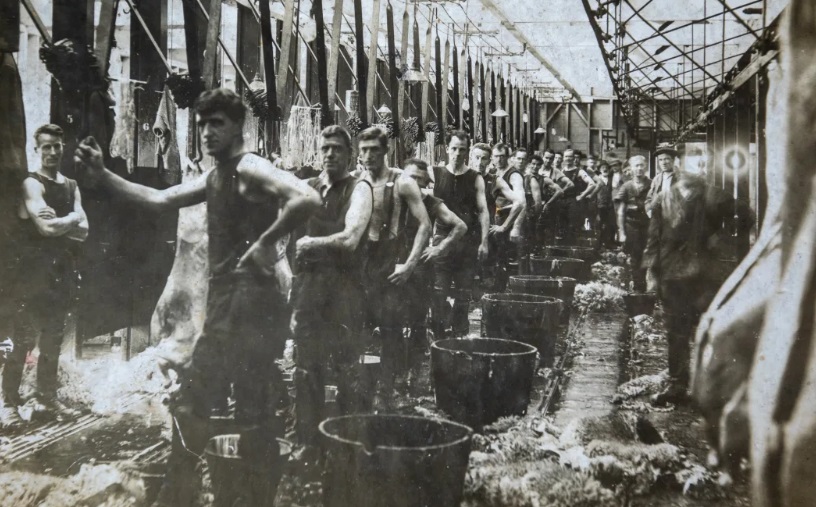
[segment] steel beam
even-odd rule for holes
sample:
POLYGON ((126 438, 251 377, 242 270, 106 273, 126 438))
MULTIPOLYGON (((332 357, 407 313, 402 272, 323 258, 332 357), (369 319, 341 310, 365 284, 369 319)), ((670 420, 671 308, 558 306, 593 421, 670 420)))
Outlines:
POLYGON ((553 76, 565 88, 580 102, 580 95, 577 91, 543 55, 538 51, 524 34, 516 28, 503 11, 494 0, 481 0, 483 6, 494 14, 500 21, 503 27, 509 31, 519 42, 526 45, 528 50, 553 76))

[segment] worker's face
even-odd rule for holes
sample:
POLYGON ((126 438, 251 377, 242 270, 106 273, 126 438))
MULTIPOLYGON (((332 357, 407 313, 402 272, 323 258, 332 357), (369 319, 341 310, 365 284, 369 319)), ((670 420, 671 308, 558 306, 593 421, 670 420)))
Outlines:
POLYGON ((44 133, 37 136, 36 145, 36 151, 40 154, 42 168, 47 169, 59 168, 63 154, 63 141, 61 137, 44 133))
POLYGON ((539 170, 541 169, 543 164, 539 160, 535 159, 532 159, 528 165, 528 169, 530 170, 532 174, 538 174, 539 170))
POLYGON ((385 156, 387 152, 386 148, 381 145, 380 141, 375 139, 376 140, 364 140, 359 142, 359 158, 361 162, 367 170, 376 170, 384 167, 385 161, 385 156))
POLYGON ((660 170, 669 172, 674 169, 674 157, 669 154, 660 154, 657 158, 657 163, 660 170))
POLYGON ((448 145, 447 150, 450 163, 455 167, 460 167, 466 163, 469 146, 467 141, 454 136, 448 145))
POLYGON ((321 160, 323 169, 326 170, 329 175, 334 177, 343 175, 349 168, 352 158, 351 150, 342 137, 338 136, 333 136, 325 138, 321 138, 320 146, 321 160))
POLYGON ((553 160, 553 167, 557 168, 561 167, 563 156, 560 154, 555 154, 553 160))
POLYGON ((574 162, 575 158, 574 152, 570 151, 566 151, 563 156, 563 165, 566 167, 572 167, 574 162))
POLYGON ((600 174, 606 177, 608 177, 610 174, 610 170, 609 166, 601 166, 600 169, 600 174))
POLYGON ((588 169, 593 169, 596 167, 597 163, 596 159, 592 157, 588 157, 587 159, 587 163, 586 165, 588 169))
POLYGON ((508 165, 508 157, 507 152, 503 149, 494 149, 492 152, 492 162, 497 168, 501 170, 505 169, 508 165))
POLYGON ((526 152, 517 152, 511 159, 513 167, 517 169, 523 169, 526 163, 527 154, 526 152))
POLYGON ((487 167, 490 162, 490 154, 488 151, 481 149, 473 149, 471 156, 471 166, 477 169, 480 173, 484 174, 487 167))
POLYGON ((632 175, 637 178, 641 178, 645 175, 646 169, 646 163, 644 159, 639 159, 633 163, 630 167, 632 175))
POLYGON ((430 183, 430 178, 427 170, 422 170, 415 165, 411 164, 406 166, 403 172, 402 177, 407 178, 411 178, 416 182, 420 189, 424 189, 428 187, 430 183))
POLYGON ((546 165, 551 165, 553 161, 555 155, 554 154, 549 152, 545 152, 543 155, 543 165, 548 166, 546 165))
POLYGON ((243 135, 243 124, 231 119, 222 111, 215 112, 202 115, 196 113, 196 122, 203 149, 205 154, 218 158, 219 156, 228 155, 231 149, 237 141, 241 140, 243 135))

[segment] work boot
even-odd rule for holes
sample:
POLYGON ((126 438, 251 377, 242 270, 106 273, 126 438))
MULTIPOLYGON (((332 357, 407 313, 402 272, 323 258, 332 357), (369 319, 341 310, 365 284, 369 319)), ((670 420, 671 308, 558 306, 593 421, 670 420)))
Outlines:
POLYGON ((685 387, 678 383, 672 382, 665 390, 651 397, 651 403, 656 406, 680 405, 689 401, 689 397, 685 387))
POLYGON ((56 398, 56 396, 37 396, 33 411, 38 418, 53 419, 61 422, 77 418, 81 413, 81 411, 67 406, 56 398))
POLYGON ((6 405, 0 409, 0 429, 11 431, 19 429, 24 425, 24 421, 19 414, 17 405, 6 405))

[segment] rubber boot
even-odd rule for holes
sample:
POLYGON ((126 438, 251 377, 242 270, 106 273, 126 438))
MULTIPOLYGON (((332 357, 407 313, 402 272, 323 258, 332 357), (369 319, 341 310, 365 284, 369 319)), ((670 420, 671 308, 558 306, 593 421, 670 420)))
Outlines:
POLYGON ((205 446, 210 436, 210 428, 209 421, 195 416, 180 409, 174 416, 171 446, 171 451, 167 464, 167 471, 157 498, 152 507, 193 507, 199 504, 202 482, 199 470, 205 446))

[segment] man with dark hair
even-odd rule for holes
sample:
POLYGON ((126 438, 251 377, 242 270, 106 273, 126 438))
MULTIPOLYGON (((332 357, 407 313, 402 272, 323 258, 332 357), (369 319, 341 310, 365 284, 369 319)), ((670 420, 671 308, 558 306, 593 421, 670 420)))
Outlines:
MULTIPOLYGON (((449 163, 443 167, 434 167, 434 196, 442 200, 452 212, 464 222, 468 230, 467 236, 457 243, 443 255, 437 255, 434 263, 437 295, 436 311, 434 317, 435 333, 444 333, 449 327, 456 336, 466 335, 469 330, 468 313, 474 279, 478 263, 486 261, 488 253, 489 216, 485 194, 485 184, 483 176, 478 172, 468 167, 469 139, 464 131, 456 131, 450 136, 447 148, 449 163), (454 301, 453 308, 449 310, 447 300, 450 296, 454 301)), ((435 231, 434 246, 446 241, 451 231, 448 225, 439 223, 435 231)), ((435 339, 442 339, 443 335, 437 334, 435 339)))
POLYGON ((560 152, 555 152, 553 158, 552 167, 559 170, 562 168, 563 154, 560 152))
POLYGON ((400 178, 400 171, 386 166, 385 158, 388 152, 388 137, 384 130, 377 127, 370 127, 359 134, 359 157, 366 169, 360 177, 373 186, 373 210, 368 229, 367 252, 363 277, 365 285, 369 325, 379 329, 381 342, 381 376, 375 400, 375 409, 387 410, 395 399, 394 385, 398 371, 400 357, 404 357, 402 329, 405 325, 402 288, 408 281, 419 263, 422 252, 427 244, 431 231, 428 215, 422 203, 421 193, 416 183, 411 179, 400 178), (409 213, 418 225, 412 241, 406 237, 405 223, 409 213), (403 255, 405 242, 410 242, 412 246, 407 255, 403 255))
POLYGON ((198 179, 162 191, 130 182, 104 168, 102 151, 94 138, 88 138, 81 142, 74 157, 113 197, 137 203, 155 212, 167 211, 206 202, 210 277, 204 326, 187 365, 171 365, 180 372, 182 387, 172 409, 177 424, 166 479, 156 505, 188 506, 198 499, 196 466, 211 435, 209 419, 214 408, 224 407, 231 384, 235 406, 235 420, 241 429, 240 453, 253 472, 248 495, 253 506, 271 502, 279 452, 276 437, 281 436, 284 427, 276 414, 277 402, 286 391, 279 371, 273 361, 282 355, 289 325, 289 308, 287 301, 292 275, 281 242, 298 224, 304 223, 321 205, 320 195, 306 183, 245 149, 243 132, 244 104, 235 92, 223 88, 203 92, 196 102, 196 125, 204 152, 215 159, 215 169, 198 179))
POLYGON ((469 167, 482 175, 485 183, 485 194, 488 211, 489 221, 492 225, 495 212, 495 202, 493 201, 492 190, 495 180, 495 173, 491 169, 491 147, 486 143, 477 143, 471 147, 469 162, 469 167))
POLYGON ((22 197, 18 210, 20 237, 15 290, 18 307, 15 323, 14 346, 3 369, 2 386, 4 406, 0 411, 0 427, 12 428, 21 424, 18 408, 22 403, 19 391, 26 355, 34 348, 39 333, 39 357, 37 363, 37 388, 35 413, 43 413, 60 418, 76 415, 76 411, 65 406, 57 399, 59 354, 64 332, 64 324, 71 296, 71 285, 76 282, 75 261, 77 243, 85 240, 88 234, 88 220, 82 207, 80 193, 75 181, 64 176, 59 171, 63 155, 63 130, 57 125, 47 124, 38 128, 34 133, 35 149, 40 158, 40 166, 23 181, 22 197))
MULTIPOLYGON (((432 226, 436 223, 437 231, 433 245, 426 247, 421 256, 422 262, 414 272, 407 285, 409 296, 409 311, 408 326, 410 330, 410 341, 407 352, 408 372, 408 387, 415 387, 420 365, 428 346, 426 321, 430 308, 435 307, 434 300, 431 264, 436 265, 440 259, 451 254, 461 243, 468 229, 464 221, 451 211, 445 203, 426 190, 431 182, 428 165, 420 159, 413 158, 406 161, 402 177, 413 179, 422 191, 424 204, 432 226), (440 233, 447 229, 447 236, 440 233)), ((419 223, 414 220, 410 220, 406 226, 406 238, 412 238, 419 223)), ((406 250, 411 247, 406 243, 406 250)))
POLYGON ((616 217, 613 204, 613 197, 612 176, 610 167, 607 162, 603 160, 599 162, 598 168, 600 173, 598 177, 600 184, 596 187, 595 194, 597 217, 598 238, 601 246, 608 249, 614 248, 615 236, 615 229, 616 217))
POLYGON ((325 417, 325 384, 329 374, 337 380, 337 404, 341 414, 365 412, 370 401, 359 382, 359 357, 363 351, 360 339, 364 314, 360 264, 366 231, 372 212, 372 190, 369 183, 352 177, 349 172, 354 160, 351 137, 344 128, 334 125, 322 130, 320 140, 320 154, 323 173, 307 182, 321 195, 323 206, 305 222, 305 235, 296 242, 296 282, 293 291, 293 311, 292 326, 296 348, 296 430, 301 448, 298 453, 299 461, 312 464, 318 462, 318 425, 325 417))
MULTIPOLYGON (((554 181, 552 174, 559 171, 551 167, 543 168, 544 158, 535 154, 531 158, 528 171, 537 176, 538 183, 541 195, 540 197, 541 203, 537 214, 538 218, 535 222, 535 233, 536 241, 540 244, 552 244, 554 241, 557 223, 557 211, 556 207, 560 198, 563 194, 562 188, 554 181)), ((572 184, 567 178, 566 182, 570 185, 572 184)), ((566 179, 562 173, 561 177, 566 179)))
POLYGON ((490 230, 495 246, 494 250, 498 268, 496 284, 496 290, 503 292, 506 286, 508 275, 508 265, 512 258, 520 256, 519 245, 522 240, 522 227, 526 205, 523 176, 519 171, 509 166, 508 159, 509 147, 503 143, 497 143, 492 150, 492 157, 493 163, 497 170, 497 177, 493 192, 496 205, 496 216, 495 225, 491 226, 490 230))
POLYGON ((570 244, 575 242, 578 232, 584 229, 584 224, 588 217, 588 211, 587 200, 596 187, 595 175, 581 168, 576 164, 575 151, 567 148, 564 153, 564 167, 562 171, 566 177, 572 181, 573 187, 565 189, 561 220, 562 229, 561 236, 570 244))

